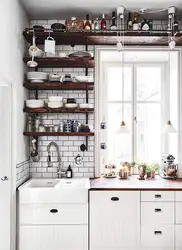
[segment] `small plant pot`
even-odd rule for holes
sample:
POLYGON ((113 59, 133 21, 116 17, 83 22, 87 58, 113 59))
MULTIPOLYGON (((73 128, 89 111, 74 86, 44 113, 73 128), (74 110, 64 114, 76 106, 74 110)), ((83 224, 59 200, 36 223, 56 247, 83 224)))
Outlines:
POLYGON ((152 172, 147 172, 146 175, 147 180, 148 179, 152 179, 152 172))
POLYGON ((153 171, 152 173, 151 171, 152 179, 155 179, 155 171, 153 171))

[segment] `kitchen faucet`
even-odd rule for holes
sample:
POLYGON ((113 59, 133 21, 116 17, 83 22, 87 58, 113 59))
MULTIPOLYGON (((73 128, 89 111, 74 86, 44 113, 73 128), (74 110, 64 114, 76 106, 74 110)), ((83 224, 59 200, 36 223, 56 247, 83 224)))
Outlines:
POLYGON ((47 147, 48 155, 47 161, 48 163, 48 167, 53 167, 53 163, 55 163, 51 161, 51 155, 50 150, 51 146, 54 146, 56 148, 58 160, 56 161, 58 162, 57 173, 58 178, 62 178, 62 175, 65 175, 65 170, 64 172, 61 168, 62 162, 61 163, 61 158, 59 150, 59 146, 54 142, 50 142, 47 147))

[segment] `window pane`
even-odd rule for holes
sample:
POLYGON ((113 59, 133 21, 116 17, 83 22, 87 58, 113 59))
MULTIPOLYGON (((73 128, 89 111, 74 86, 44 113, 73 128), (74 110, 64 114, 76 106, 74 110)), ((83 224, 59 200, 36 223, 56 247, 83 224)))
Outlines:
POLYGON ((137 100, 140 101, 160 101, 161 97, 161 68, 159 67, 153 67, 137 66, 137 100))
MULTIPOLYGON (((119 67, 109 67, 107 71, 107 77, 108 81, 107 86, 107 92, 108 100, 111 101, 121 101, 122 99, 122 65, 119 67)), ((125 66, 124 69, 124 100, 126 101, 130 101, 132 97, 132 68, 128 66, 125 66)))
MULTIPOLYGON (((132 134, 118 134, 117 132, 120 126, 122 119, 121 108, 122 110, 122 104, 108 104, 108 111, 107 115, 108 119, 107 125, 108 123, 107 136, 107 161, 112 161, 117 164, 117 167, 121 161, 131 161, 132 159, 132 134)), ((132 125, 131 120, 132 122, 131 115, 131 104, 125 104, 125 120, 127 127, 131 133, 132 130, 132 125)))
POLYGON ((137 141, 137 161, 141 162, 145 161, 146 162, 160 162, 161 158, 161 113, 160 104, 138 104, 137 107, 137 133, 136 137, 137 141))

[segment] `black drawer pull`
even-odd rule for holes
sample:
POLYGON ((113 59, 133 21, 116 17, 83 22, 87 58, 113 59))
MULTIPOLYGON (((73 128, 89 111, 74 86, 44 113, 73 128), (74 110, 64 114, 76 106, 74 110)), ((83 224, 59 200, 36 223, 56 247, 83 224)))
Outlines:
POLYGON ((117 197, 112 197, 111 200, 114 201, 119 201, 119 198, 117 197))
POLYGON ((53 213, 57 213, 59 211, 56 209, 51 209, 50 212, 53 213))
POLYGON ((161 195, 156 194, 155 197, 156 198, 161 198, 161 195))
POLYGON ((162 235, 162 231, 154 231, 154 234, 157 235, 162 235))
POLYGON ((155 209, 155 212, 161 212, 163 210, 159 209, 155 209))

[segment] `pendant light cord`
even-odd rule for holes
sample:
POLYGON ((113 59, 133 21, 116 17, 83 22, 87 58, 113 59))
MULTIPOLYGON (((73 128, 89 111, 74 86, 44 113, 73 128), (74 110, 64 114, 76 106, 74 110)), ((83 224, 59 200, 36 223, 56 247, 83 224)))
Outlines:
POLYGON ((123 37, 122 42, 122 103, 123 101, 122 106, 122 121, 124 121, 124 16, 123 17, 123 18, 121 22, 123 23, 123 25, 121 25, 123 30, 122 39, 123 37))

